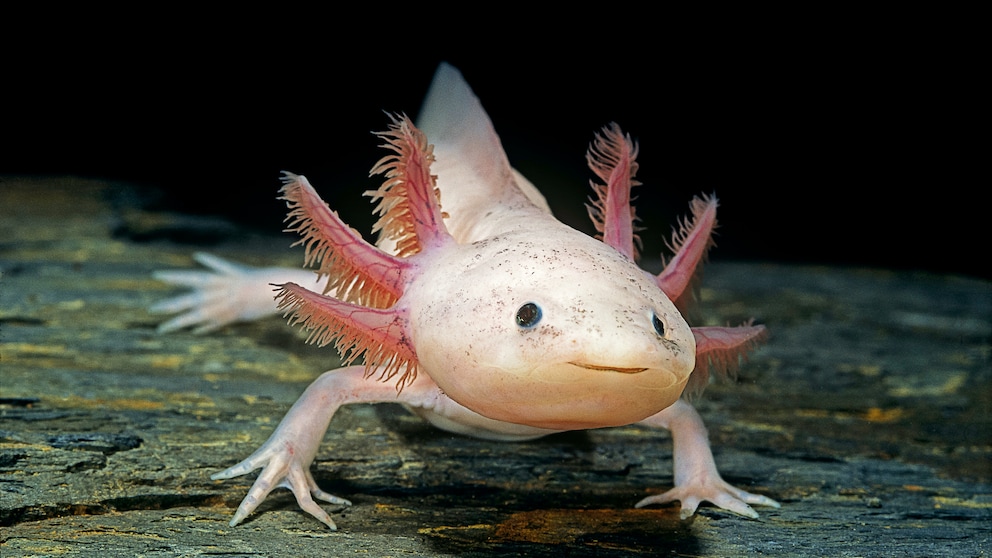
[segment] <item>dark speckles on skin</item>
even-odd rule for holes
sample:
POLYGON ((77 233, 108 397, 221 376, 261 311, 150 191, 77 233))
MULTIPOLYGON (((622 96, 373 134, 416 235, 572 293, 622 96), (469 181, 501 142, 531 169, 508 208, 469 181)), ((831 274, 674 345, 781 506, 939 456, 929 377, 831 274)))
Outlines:
POLYGON ((562 331, 555 327, 550 325, 545 325, 538 328, 536 332, 539 336, 546 337, 557 338, 563 335, 562 331))
POLYGON ((590 335, 602 336, 602 331, 599 327, 594 324, 589 324, 586 329, 586 333, 590 335))
POLYGON ((673 341, 669 340, 670 339, 661 338, 660 341, 665 347, 668 350, 676 354, 682 354, 682 347, 678 344, 673 341))
POLYGON ((582 301, 576 301, 576 305, 568 308, 568 314, 572 323, 576 325, 582 325, 585 319, 587 311, 582 307, 582 301))

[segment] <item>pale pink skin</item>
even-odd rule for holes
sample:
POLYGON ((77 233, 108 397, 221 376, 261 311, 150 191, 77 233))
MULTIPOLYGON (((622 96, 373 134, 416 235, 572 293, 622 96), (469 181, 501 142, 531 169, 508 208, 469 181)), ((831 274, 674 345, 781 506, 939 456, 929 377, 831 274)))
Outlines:
POLYGON ((690 328, 681 317, 715 223, 716 199, 694 200, 693 215, 675 239, 676 254, 657 278, 636 267, 630 197, 637 148, 615 128, 607 128, 597 140, 613 140, 617 157, 589 161, 604 183, 591 211, 603 238, 599 242, 556 221, 536 188, 509 166, 489 119, 459 73, 449 65, 440 66, 418 124, 433 145, 441 207, 436 207, 429 186, 408 175, 420 252, 396 259, 390 240, 371 247, 326 208, 303 177, 286 176, 296 198, 312 205, 304 212, 347 262, 363 269, 399 298, 391 307, 371 309, 304 290, 324 291, 311 270, 243 267, 202 253, 195 258, 215 272, 169 271, 155 274, 162 281, 191 288, 191 292, 155 305, 153 311, 180 314, 159 326, 163 332, 192 327, 201 333, 240 320, 251 320, 277 313, 272 284, 282 285, 316 316, 330 318, 386 348, 387 354, 410 355, 418 372, 404 384, 375 380, 378 370, 356 365, 326 372, 309 386, 265 443, 252 456, 210 478, 226 479, 263 469, 231 521, 232 527, 248 516, 274 487, 290 488, 302 508, 332 529, 336 525, 313 498, 343 506, 351 502, 320 490, 308 471, 332 417, 341 404, 399 402, 437 427, 456 433, 494 440, 522 441, 568 430, 635 424, 671 430, 674 447, 674 489, 638 501, 637 507, 679 500, 683 519, 692 515, 703 500, 745 517, 759 517, 751 505, 779 507, 775 500, 730 486, 719 477, 701 417, 681 395, 704 387, 710 370, 731 373, 740 357, 765 335, 762 326, 690 328), (523 329, 513 321, 517 309, 526 302, 540 302, 544 314, 536 327, 523 329), (663 322, 664 332, 654 329, 652 317, 663 322))

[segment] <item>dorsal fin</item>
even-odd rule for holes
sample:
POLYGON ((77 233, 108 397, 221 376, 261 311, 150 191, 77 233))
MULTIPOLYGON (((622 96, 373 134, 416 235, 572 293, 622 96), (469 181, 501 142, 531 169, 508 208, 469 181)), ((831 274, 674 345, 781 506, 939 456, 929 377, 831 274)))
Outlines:
POLYGON ((489 118, 478 98, 473 92, 459 71, 448 63, 442 62, 437 69, 417 119, 417 126, 435 144, 481 145, 500 144, 489 118))
POLYGON ((514 199, 519 196, 542 201, 535 191, 525 195, 512 170, 499 138, 487 113, 458 70, 446 63, 440 63, 417 119, 417 125, 434 146, 436 162, 433 168, 437 175, 444 211, 451 216, 447 221, 449 231, 462 243, 470 236, 469 230, 478 225, 482 215, 496 203, 514 199))

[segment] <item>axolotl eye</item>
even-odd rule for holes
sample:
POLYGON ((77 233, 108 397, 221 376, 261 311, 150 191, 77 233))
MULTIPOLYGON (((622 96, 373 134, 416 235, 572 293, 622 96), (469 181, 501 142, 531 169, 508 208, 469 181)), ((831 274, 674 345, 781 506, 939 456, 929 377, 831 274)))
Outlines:
POLYGON ((528 302, 519 308, 516 314, 516 321, 517 325, 523 328, 532 328, 542 319, 542 312, 539 306, 532 302, 528 302))
POLYGON ((657 313, 652 312, 652 322, 655 332, 661 337, 665 337, 666 329, 664 322, 658 317, 657 313))

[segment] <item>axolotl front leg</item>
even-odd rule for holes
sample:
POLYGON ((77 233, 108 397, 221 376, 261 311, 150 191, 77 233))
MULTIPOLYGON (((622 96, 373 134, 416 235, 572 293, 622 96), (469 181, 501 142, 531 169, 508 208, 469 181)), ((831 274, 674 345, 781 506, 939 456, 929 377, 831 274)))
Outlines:
POLYGON ((674 405, 638 423, 645 426, 670 430, 673 442, 674 487, 666 492, 644 498, 634 506, 639 508, 654 504, 663 504, 678 500, 681 504, 680 518, 685 519, 693 515, 701 502, 708 501, 721 508, 751 518, 760 517, 751 505, 768 506, 778 508, 781 504, 766 496, 750 493, 735 487, 724 481, 718 472, 708 440, 707 430, 700 416, 693 406, 681 398, 674 405))
MULTIPOLYGON (((391 383, 367 381, 365 366, 353 366, 324 373, 308 387, 263 445, 240 463, 211 476, 213 480, 229 479, 262 469, 229 524, 233 527, 249 516, 275 488, 285 488, 293 492, 299 507, 332 529, 337 527, 328 514, 315 500, 346 506, 351 505, 350 501, 323 491, 313 479, 310 468, 329 424, 337 410, 343 405, 357 403, 399 402, 443 428, 482 438, 513 440, 531 439, 552 432, 493 421, 477 415, 446 397, 428 375, 419 375, 398 394, 391 383)), ((707 501, 729 511, 751 518, 759 517, 751 505, 779 507, 777 502, 765 496, 750 493, 727 484, 719 475, 708 442, 706 429, 699 415, 689 403, 679 399, 674 405, 639 423, 644 426, 671 430, 674 448, 674 487, 666 492, 642 499, 635 507, 681 501, 681 518, 691 517, 701 502, 707 501)))
POLYGON ((227 469, 211 476, 213 480, 228 479, 246 474, 258 469, 262 470, 230 521, 230 526, 235 526, 252 513, 271 491, 277 488, 286 488, 292 491, 300 507, 332 529, 336 529, 335 523, 314 499, 337 505, 351 506, 349 501, 323 491, 317 485, 309 469, 333 415, 342 405, 356 403, 400 402, 415 407, 428 409, 443 406, 444 397, 429 376, 420 375, 406 386, 398 396, 393 383, 368 381, 365 366, 352 366, 326 372, 311 384, 292 407, 265 443, 246 459, 227 469))

